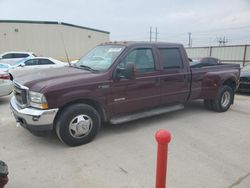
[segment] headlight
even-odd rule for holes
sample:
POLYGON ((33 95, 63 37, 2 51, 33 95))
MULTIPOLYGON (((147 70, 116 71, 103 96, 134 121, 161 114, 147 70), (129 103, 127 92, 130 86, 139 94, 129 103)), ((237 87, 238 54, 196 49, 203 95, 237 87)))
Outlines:
POLYGON ((46 109, 48 108, 48 104, 44 95, 40 93, 31 91, 29 91, 29 95, 30 105, 33 107, 42 109, 46 109))

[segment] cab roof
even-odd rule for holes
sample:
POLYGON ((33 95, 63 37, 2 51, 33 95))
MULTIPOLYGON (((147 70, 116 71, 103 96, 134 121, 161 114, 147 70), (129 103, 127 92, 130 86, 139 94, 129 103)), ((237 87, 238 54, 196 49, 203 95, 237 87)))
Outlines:
POLYGON ((138 46, 157 46, 162 47, 160 46, 169 47, 183 47, 183 45, 181 44, 176 43, 160 42, 155 42, 139 41, 108 41, 110 42, 106 42, 99 44, 102 45, 121 45, 129 47, 138 46))

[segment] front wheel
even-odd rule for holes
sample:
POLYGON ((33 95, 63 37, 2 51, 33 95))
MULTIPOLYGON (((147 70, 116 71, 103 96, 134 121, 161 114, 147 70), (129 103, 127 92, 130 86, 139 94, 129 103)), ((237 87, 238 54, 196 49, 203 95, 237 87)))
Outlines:
POLYGON ((232 88, 228 86, 224 86, 219 89, 216 99, 213 102, 213 109, 218 112, 224 112, 228 110, 233 102, 234 92, 232 88))
POLYGON ((76 146, 88 143, 88 142, 92 141, 98 132, 101 122, 99 113, 92 107, 86 104, 76 104, 68 107, 64 110, 62 112, 57 119, 56 126, 56 133, 60 140, 66 144, 70 146, 76 146))

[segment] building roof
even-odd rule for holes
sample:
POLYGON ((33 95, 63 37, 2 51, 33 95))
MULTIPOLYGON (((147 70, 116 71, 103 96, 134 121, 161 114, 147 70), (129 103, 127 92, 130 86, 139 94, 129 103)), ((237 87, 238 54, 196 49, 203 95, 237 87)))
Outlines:
POLYGON ((110 34, 110 32, 97 29, 81 26, 67 23, 63 22, 51 21, 39 21, 23 20, 0 20, 0 23, 21 23, 36 24, 55 24, 62 25, 66 26, 79 28, 93 31, 100 32, 108 34, 110 34))

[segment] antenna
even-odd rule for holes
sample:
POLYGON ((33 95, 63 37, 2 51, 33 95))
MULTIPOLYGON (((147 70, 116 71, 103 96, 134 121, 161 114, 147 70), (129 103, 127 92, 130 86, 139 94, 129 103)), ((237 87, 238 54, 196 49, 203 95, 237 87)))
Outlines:
POLYGON ((155 28, 155 32, 152 31, 152 26, 150 26, 150 31, 149 35, 150 33, 149 40, 151 43, 153 40, 153 34, 155 34, 155 39, 154 37, 156 43, 158 39, 158 35, 159 33, 156 26, 155 28))
POLYGON ((152 27, 150 25, 150 42, 152 42, 152 27))
POLYGON ((158 36, 157 26, 155 29, 155 42, 157 42, 158 36))
POLYGON ((71 63, 70 63, 68 55, 64 41, 62 31, 60 34, 62 42, 64 48, 65 54, 66 55, 69 66, 71 66, 71 63))

